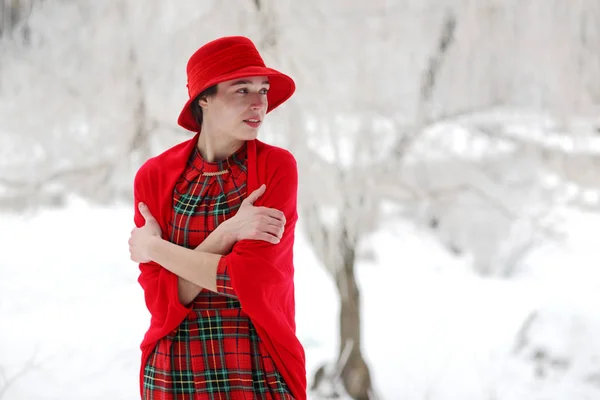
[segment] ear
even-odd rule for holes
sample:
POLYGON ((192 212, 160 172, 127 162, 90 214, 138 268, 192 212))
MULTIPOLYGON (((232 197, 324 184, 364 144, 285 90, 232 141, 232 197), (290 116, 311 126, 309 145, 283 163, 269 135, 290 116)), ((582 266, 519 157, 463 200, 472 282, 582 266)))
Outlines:
POLYGON ((208 104, 208 100, 207 96, 202 96, 202 97, 198 99, 198 103, 201 108, 203 108, 207 106, 208 104))

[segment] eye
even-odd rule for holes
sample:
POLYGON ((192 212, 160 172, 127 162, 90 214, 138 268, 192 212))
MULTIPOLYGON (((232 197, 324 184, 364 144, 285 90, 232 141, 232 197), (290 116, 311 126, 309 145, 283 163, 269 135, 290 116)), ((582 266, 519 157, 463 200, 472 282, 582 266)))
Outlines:
POLYGON ((246 94, 248 93, 248 89, 246 88, 243 88, 239 89, 235 92, 237 93, 246 94))
POLYGON ((268 93, 269 89, 265 88, 264 88, 260 90, 259 93, 265 95, 268 93))

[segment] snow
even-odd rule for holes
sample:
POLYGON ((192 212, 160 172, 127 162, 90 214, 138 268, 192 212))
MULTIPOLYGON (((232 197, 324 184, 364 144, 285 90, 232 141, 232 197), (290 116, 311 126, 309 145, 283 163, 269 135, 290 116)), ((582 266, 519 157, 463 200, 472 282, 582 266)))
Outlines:
MULTIPOLYGON (((375 260, 361 260, 357 272, 362 291, 364 352, 378 393, 382 399, 571 400, 600 398, 600 315, 600 272, 596 266, 598 253, 596 242, 600 232, 600 216, 564 210, 566 239, 562 245, 546 245, 526 258, 522 273, 512 280, 486 279, 475 276, 469 267, 469 260, 452 257, 422 229, 403 222, 392 222, 367 240, 375 249, 375 260), (528 330, 521 327, 532 316, 528 330)), ((8 380, 32 362, 26 372, 2 393, 2 378, 0 374, 0 399, 5 400, 38 399, 134 399, 138 394, 139 344, 149 321, 137 280, 137 267, 129 260, 127 240, 133 221, 129 206, 94 207, 73 199, 67 209, 46 211, 30 215, 0 214, 0 367, 8 380)), ((338 303, 334 286, 299 231, 296 246, 297 332, 305 347, 310 380, 317 367, 336 358, 338 303)))

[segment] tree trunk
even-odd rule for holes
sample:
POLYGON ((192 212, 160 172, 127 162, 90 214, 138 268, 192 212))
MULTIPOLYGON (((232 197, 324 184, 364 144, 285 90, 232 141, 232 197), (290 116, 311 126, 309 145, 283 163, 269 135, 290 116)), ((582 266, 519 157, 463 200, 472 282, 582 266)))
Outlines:
POLYGON ((363 358, 361 347, 360 291, 357 284, 354 270, 355 260, 355 249, 345 237, 341 247, 343 265, 339 268, 336 278, 336 283, 341 301, 340 318, 340 344, 338 364, 342 368, 340 372, 345 388, 349 395, 356 400, 367 400, 372 389, 369 369, 363 358))

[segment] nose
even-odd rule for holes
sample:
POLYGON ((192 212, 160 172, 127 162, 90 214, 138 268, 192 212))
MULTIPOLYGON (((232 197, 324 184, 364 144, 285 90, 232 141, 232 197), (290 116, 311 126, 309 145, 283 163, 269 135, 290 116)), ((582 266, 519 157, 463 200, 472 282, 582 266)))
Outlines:
POLYGON ((267 107, 267 97, 264 95, 256 94, 252 99, 251 108, 253 111, 257 111, 267 107))

